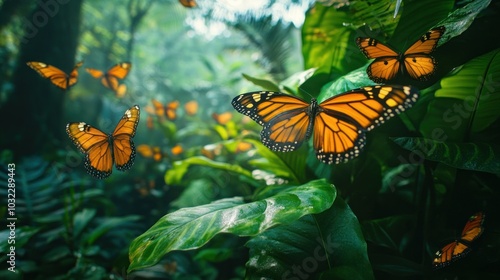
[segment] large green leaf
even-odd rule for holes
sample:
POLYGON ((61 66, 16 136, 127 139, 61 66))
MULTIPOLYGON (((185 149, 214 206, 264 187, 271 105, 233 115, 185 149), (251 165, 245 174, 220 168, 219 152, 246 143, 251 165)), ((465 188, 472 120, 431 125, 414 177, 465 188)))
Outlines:
POLYGON ((255 168, 264 170, 275 175, 275 176, 286 179, 290 184, 294 184, 305 181, 305 159, 307 155, 306 147, 302 147, 295 151, 291 152, 274 152, 262 144, 259 140, 247 139, 245 140, 253 144, 261 158, 250 160, 249 163, 255 168))
POLYGON ((403 137, 394 139, 397 144, 421 157, 433 161, 441 162, 459 169, 463 169, 487 172, 496 174, 500 174, 500 147, 482 143, 458 143, 442 142, 421 138, 403 137))
POLYGON ((367 34, 357 33, 355 31, 358 26, 368 25, 370 29, 376 29, 382 33, 392 33, 398 21, 393 18, 395 3, 384 1, 369 2, 365 1, 354 1, 340 7, 332 5, 328 7, 322 4, 318 3, 308 11, 303 27, 302 34, 304 63, 306 68, 319 67, 321 72, 343 74, 361 66, 366 60, 355 44, 355 38, 359 36, 364 36, 367 34))
POLYGON ((262 79, 254 77, 251 76, 243 73, 242 76, 247 80, 258 86, 262 87, 265 90, 271 91, 275 91, 279 92, 280 90, 279 86, 275 83, 272 81, 266 79, 262 79))
POLYGON ((442 1, 426 0, 413 1, 405 0, 403 4, 402 14, 397 27, 394 32, 394 36, 390 40, 389 44, 394 47, 399 51, 403 51, 407 48, 421 36, 440 21, 444 20, 453 9, 455 1, 451 0, 440 0, 442 1))
POLYGON ((490 125, 500 117, 500 91, 498 79, 500 76, 500 48, 470 61, 464 65, 462 69, 455 75, 442 79, 441 84, 441 89, 437 90, 435 94, 436 97, 445 97, 461 99, 463 103, 458 105, 465 113, 464 118, 469 120, 470 133, 475 133, 484 129, 490 125))
POLYGON ((500 74, 500 50, 496 50, 471 60, 465 64, 455 75, 445 78, 441 82, 441 89, 437 90, 435 94, 435 99, 430 103, 428 113, 423 120, 420 128, 425 138, 443 141, 447 140, 462 141, 483 130, 489 126, 500 117, 500 88, 497 81, 500 74))
POLYGON ((332 204, 336 196, 335 187, 323 180, 318 180, 299 186, 289 188, 271 197, 249 203, 245 203, 242 197, 229 198, 216 201, 210 204, 189 208, 184 208, 164 216, 148 230, 133 241, 129 249, 130 266, 129 271, 150 266, 158 262, 162 256, 174 250, 187 250, 199 248, 208 242, 216 235, 220 233, 230 233, 240 236, 253 236, 259 234, 276 225, 290 223, 305 215, 319 213, 329 208, 332 204))
POLYGON ((330 209, 318 215, 309 215, 289 224, 271 229, 251 239, 247 244, 250 249, 250 258, 247 264, 247 279, 372 279, 373 275, 368 257, 366 244, 357 219, 345 202, 338 198, 330 209))

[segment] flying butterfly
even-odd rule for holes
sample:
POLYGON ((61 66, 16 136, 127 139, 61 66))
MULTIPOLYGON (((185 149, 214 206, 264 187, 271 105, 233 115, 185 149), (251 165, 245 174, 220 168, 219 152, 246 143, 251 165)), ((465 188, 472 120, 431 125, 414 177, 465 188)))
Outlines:
POLYGON ((117 97, 122 97, 126 92, 126 84, 120 84, 119 80, 124 79, 128 74, 131 69, 132 65, 130 62, 122 62, 113 66, 106 72, 91 68, 86 68, 86 71, 93 77, 97 79, 101 79, 101 83, 106 87, 114 91, 117 97))
POLYGON ((385 83, 395 78, 399 74, 407 73, 412 79, 424 81, 434 74, 437 64, 435 60, 430 54, 436 47, 439 40, 443 35, 445 31, 445 27, 441 26, 430 30, 414 43, 403 53, 399 53, 395 51, 390 47, 381 43, 377 39, 360 37, 355 40, 360 49, 368 59, 376 59, 367 67, 367 73, 370 79, 377 83, 385 83))
POLYGON ((69 75, 65 73, 65 72, 54 66, 41 62, 30 61, 32 62, 27 62, 27 65, 36 71, 44 78, 48 79, 56 86, 64 90, 68 89, 76 83, 78 79, 78 69, 84 62, 79 62, 75 65, 73 69, 69 75))
POLYGON ((248 116, 264 127, 261 132, 261 140, 264 145, 274 151, 286 152, 295 150, 312 135, 314 148, 318 159, 326 164, 345 162, 359 155, 365 144, 365 132, 381 124, 386 120, 400 113, 411 106, 418 99, 418 89, 408 86, 371 86, 355 89, 332 97, 320 103, 313 99, 310 104, 299 98, 282 93, 265 91, 245 93, 234 98, 231 104, 238 112, 248 116))
POLYGON ((435 257, 433 261, 433 265, 434 269, 442 268, 449 265, 453 262, 463 257, 468 254, 471 250, 471 243, 480 237, 484 230, 483 226, 485 215, 483 212, 478 212, 470 217, 467 222, 463 230, 460 238, 444 246, 439 250, 435 253, 435 257))
POLYGON ((117 169, 121 171, 125 171, 131 168, 134 162, 136 151, 134 144, 132 140, 135 134, 140 115, 140 111, 139 106, 135 105, 126 111, 115 128, 112 134, 107 134, 96 128, 83 122, 78 122, 68 123, 66 127, 66 131, 70 138, 81 152, 85 154, 85 166, 89 174, 97 178, 102 179, 111 175, 114 162, 117 169))
POLYGON ((159 146, 151 146, 144 144, 142 144, 137 147, 137 149, 138 153, 147 158, 153 158, 156 162, 161 161, 164 157, 164 155, 159 146))
POLYGON ((153 107, 154 107, 152 110, 148 108, 149 111, 154 114, 158 117, 163 118, 161 117, 165 116, 170 120, 175 120, 177 117, 177 109, 179 106, 179 101, 176 100, 168 103, 164 106, 161 102, 155 99, 152 99, 153 107))

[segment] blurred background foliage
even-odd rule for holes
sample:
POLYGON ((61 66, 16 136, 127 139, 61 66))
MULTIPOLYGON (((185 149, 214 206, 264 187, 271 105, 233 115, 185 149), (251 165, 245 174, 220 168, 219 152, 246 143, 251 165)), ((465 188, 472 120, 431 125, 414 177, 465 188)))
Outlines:
POLYGON ((498 206, 500 175, 499 119, 500 93, 500 37, 494 27, 500 25, 499 2, 483 0, 465 1, 297 1, 212 1, 136 0, 18 1, 0 0, 0 114, 4 121, 0 138, 2 216, 7 218, 7 163, 16 163, 16 275, 6 270, 8 229, 0 231, 2 258, 0 277, 8 279, 304 279, 495 279, 500 275, 500 210, 498 206), (330 166, 318 162, 309 144, 292 153, 274 153, 262 145, 259 139, 260 125, 234 112, 230 101, 239 93, 260 90, 274 90, 321 101, 344 91, 373 84, 366 75, 367 60, 354 43, 356 37, 373 37, 402 51, 429 29, 443 24, 447 30, 433 55, 439 63, 437 73, 427 82, 400 80, 394 82, 419 87, 421 96, 412 109, 369 133, 365 152, 348 163, 330 166), (138 152, 133 168, 125 173, 116 171, 106 180, 96 180, 84 172, 83 157, 63 132, 67 122, 83 121, 110 133, 125 110, 137 103, 141 108, 141 119, 134 139, 138 152), (467 218, 479 210, 486 213, 485 231, 467 257, 441 270, 432 270, 433 254, 445 244, 459 237, 467 218), (77 84, 65 93, 27 67, 26 61, 43 61, 69 72, 78 61, 84 61, 77 84), (124 81, 128 92, 121 98, 85 72, 84 67, 104 70, 121 61, 130 61, 133 69, 124 81))

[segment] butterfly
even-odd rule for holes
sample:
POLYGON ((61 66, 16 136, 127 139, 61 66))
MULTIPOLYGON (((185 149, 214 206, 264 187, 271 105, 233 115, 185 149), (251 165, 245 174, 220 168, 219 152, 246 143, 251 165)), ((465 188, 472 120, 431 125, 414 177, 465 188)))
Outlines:
POLYGON ((154 109, 152 112, 159 117, 161 117, 165 116, 170 120, 175 120, 177 117, 177 109, 179 106, 179 101, 176 100, 169 103, 164 106, 161 102, 155 99, 152 99, 152 104, 153 102, 154 109))
POLYGON ((359 155, 365 144, 365 132, 381 124, 386 120, 400 113, 411 106, 418 99, 418 89, 408 86, 369 86, 345 92, 330 98, 320 103, 313 99, 308 103, 301 99, 284 93, 266 91, 245 93, 236 97, 232 100, 232 105, 238 112, 248 116, 264 127, 261 132, 261 140, 264 145, 274 151, 286 152, 295 150, 312 135, 314 148, 318 159, 326 164, 345 162, 359 155))
POLYGON ((148 158, 152 158, 157 162, 164 158, 164 155, 159 146, 153 146, 153 147, 148 145, 142 144, 137 147, 137 151, 144 157, 148 158))
POLYGON ((69 75, 64 72, 58 68, 47 64, 42 62, 30 61, 32 62, 27 62, 27 65, 39 73, 43 77, 48 79, 55 85, 60 88, 64 90, 68 89, 76 83, 78 78, 78 69, 84 62, 79 62, 75 65, 73 69, 69 75))
POLYGON ((117 97, 122 97, 126 92, 126 88, 125 84, 120 84, 118 80, 124 79, 128 74, 132 66, 131 62, 122 62, 113 66, 105 73, 99 70, 91 68, 86 68, 86 71, 93 77, 97 79, 101 79, 101 83, 106 87, 114 91, 117 97))
POLYGON ((485 217, 485 213, 479 212, 470 217, 467 222, 462 232, 460 239, 454 241, 446 245, 439 250, 435 253, 435 257, 433 261, 433 265, 434 269, 442 268, 463 257, 468 254, 471 250, 470 246, 472 242, 476 240, 482 234, 484 230, 483 225, 485 217))
POLYGON ((441 26, 430 30, 426 33, 403 53, 398 53, 388 46, 381 43, 377 40, 372 38, 364 38, 360 37, 355 40, 360 49, 368 59, 376 59, 367 67, 367 73, 370 79, 377 83, 385 83, 395 78, 398 74, 407 73, 412 79, 424 81, 434 74, 436 69, 437 63, 430 54, 436 48, 438 41, 445 32, 445 27, 441 26))
POLYGON ((139 106, 135 105, 126 111, 118 123, 112 134, 107 134, 96 128, 83 122, 78 122, 68 123, 66 127, 66 131, 70 138, 81 152, 85 154, 85 166, 89 174, 97 178, 102 179, 111 175, 114 162, 117 169, 121 171, 125 171, 131 168, 134 162, 136 151, 134 144, 132 140, 135 134, 140 115, 140 111, 139 106))

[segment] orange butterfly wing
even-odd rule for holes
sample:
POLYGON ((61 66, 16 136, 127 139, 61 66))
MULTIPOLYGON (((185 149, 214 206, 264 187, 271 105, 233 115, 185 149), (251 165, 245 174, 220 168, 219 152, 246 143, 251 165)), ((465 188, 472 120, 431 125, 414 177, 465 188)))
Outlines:
POLYGON ((130 168, 134 162, 135 154, 135 148, 131 139, 135 134, 136 127, 139 120, 139 107, 136 105, 126 111, 124 115, 116 127, 112 135, 109 135, 83 122, 67 123, 66 130, 70 138, 81 152, 85 154, 85 166, 88 173, 97 178, 102 179, 111 175, 113 163, 114 162, 118 170, 124 171, 130 168))
POLYGON ((185 104, 185 109, 187 114, 192 116, 196 114, 198 109, 198 103, 194 100, 192 101, 190 101, 185 104))
POLYGON ((136 129, 139 121, 140 113, 140 108, 136 105, 126 111, 122 118, 117 125, 112 135, 113 141, 113 153, 114 157, 115 165, 118 170, 123 171, 130 169, 134 162, 135 156, 135 147, 132 139, 135 135, 136 129))
POLYGON ((378 83, 384 83, 392 79, 396 76, 399 71, 400 67, 399 54, 389 47, 381 43, 377 40, 372 38, 357 38, 356 42, 358 46, 368 59, 376 59, 367 67, 367 73, 371 80, 378 83))
POLYGON ((66 128, 66 130, 71 139, 80 151, 85 154, 85 166, 88 173, 95 177, 100 179, 108 177, 111 173, 113 164, 112 151, 110 145, 110 137, 102 131, 83 122, 69 123, 66 128))
POLYGON ((189 8, 193 8, 193 7, 197 6, 197 4, 195 0, 179 0, 180 4, 185 7, 189 8))
POLYGON ((429 31, 425 34, 407 50, 404 54, 404 62, 405 68, 411 78, 418 80, 427 80, 435 72, 437 64, 433 57, 429 55, 436 47, 439 39, 441 38, 445 31, 445 27, 441 26, 433 29, 429 31))
POLYGON ((212 115, 212 117, 218 124, 223 125, 227 124, 232 118, 232 113, 230 112, 223 112, 225 113, 218 114, 214 112, 212 115))
POLYGON ((271 92, 264 91, 260 92, 252 92, 240 95, 234 98, 232 102, 233 107, 239 112, 249 117, 264 127, 261 132, 261 140, 264 145, 274 151, 286 152, 295 150, 310 136, 312 128, 312 120, 307 110, 310 105, 304 101, 296 97, 277 92, 271 92))
POLYGON ((442 268, 463 257, 471 251, 470 244, 478 238, 480 237, 484 230, 483 225, 485 217, 484 212, 479 212, 474 215, 470 217, 465 226, 462 232, 460 239, 450 243, 446 245, 441 249, 436 252, 433 262, 434 269, 442 268))
POLYGON ((314 139, 314 147, 317 152, 317 158, 328 164, 344 162, 358 156, 365 144, 365 132, 381 124, 388 119, 410 107, 418 98, 418 91, 414 88, 407 86, 387 86, 381 86, 365 87, 357 89, 334 96, 322 102, 318 113, 315 118, 314 139))
POLYGON ((152 101, 154 108, 155 113, 157 116, 158 117, 163 117, 165 114, 165 110, 163 104, 159 101, 155 99, 152 99, 152 101))
POLYGON ((84 62, 80 62, 75 65, 69 76, 64 72, 58 68, 41 62, 27 62, 27 65, 39 73, 43 77, 49 79, 53 84, 62 89, 65 90, 77 83, 78 73, 78 69, 84 62))

